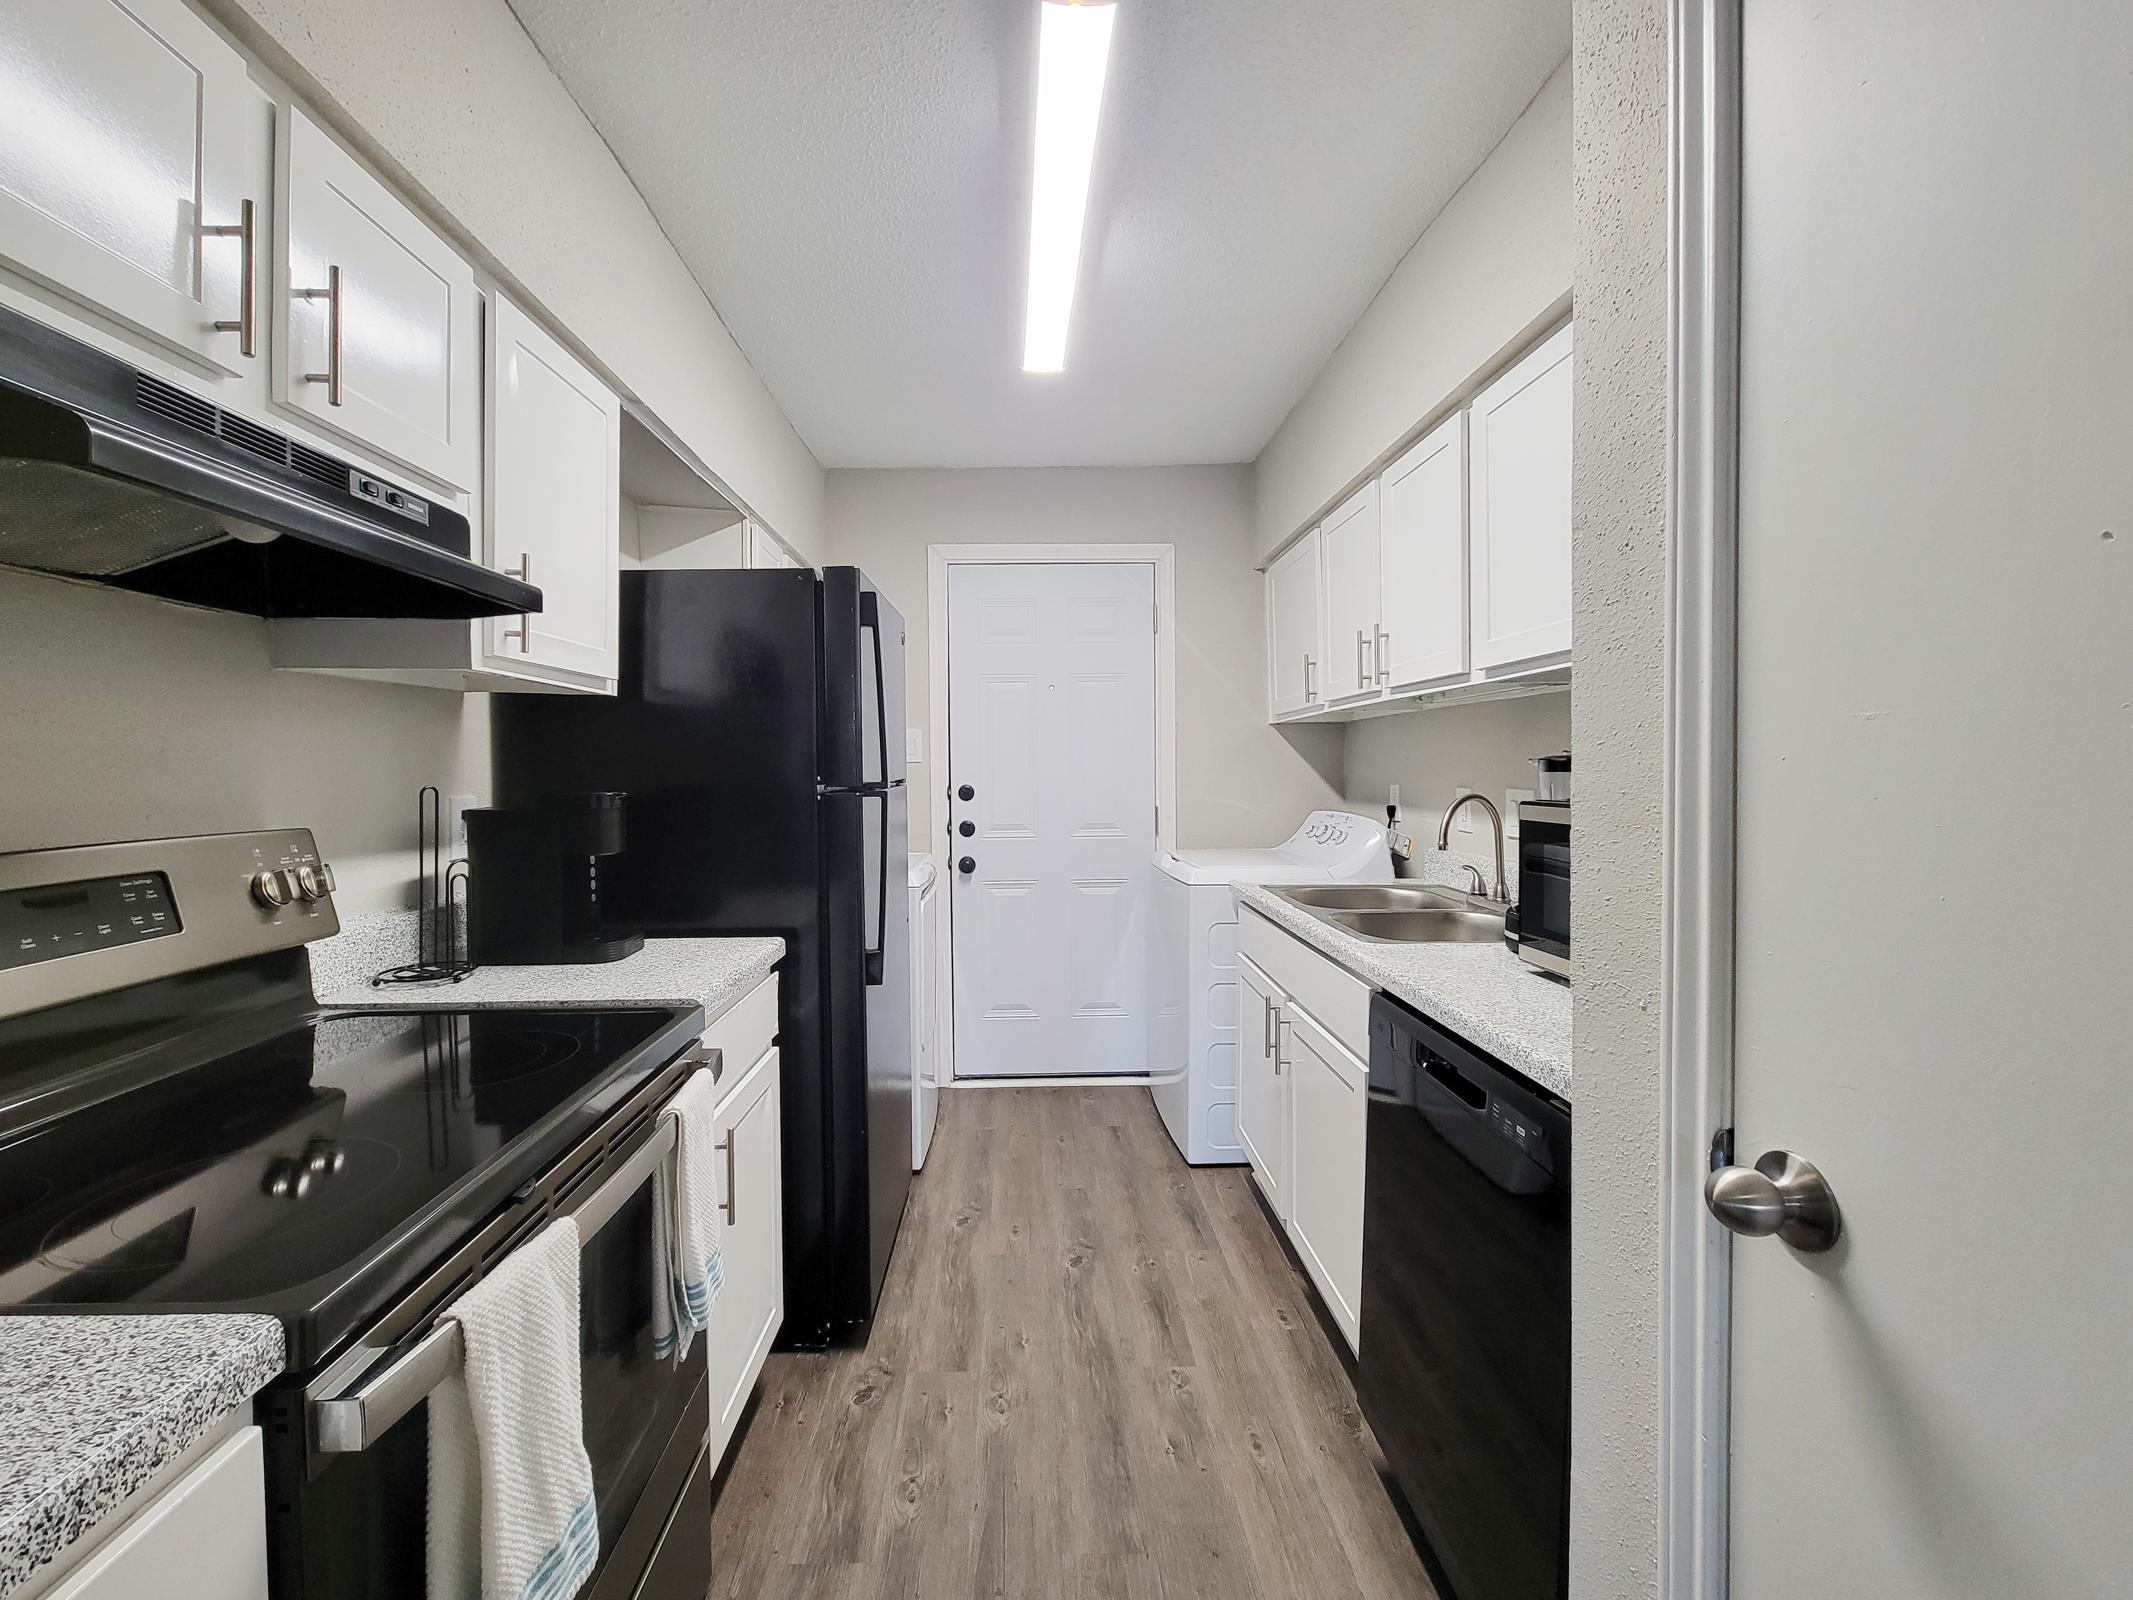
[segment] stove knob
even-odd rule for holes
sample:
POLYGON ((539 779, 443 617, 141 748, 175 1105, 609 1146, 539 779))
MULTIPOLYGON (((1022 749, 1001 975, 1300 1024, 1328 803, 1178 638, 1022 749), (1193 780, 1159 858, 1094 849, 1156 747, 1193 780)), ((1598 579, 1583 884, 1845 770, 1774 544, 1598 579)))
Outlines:
POLYGON ((324 898, 329 891, 329 886, 319 867, 311 864, 303 864, 293 870, 298 891, 304 901, 314 902, 324 898))
POLYGON ((269 1165, 263 1185, 265 1192, 277 1198, 302 1198, 310 1189, 314 1180, 312 1172, 301 1162, 293 1158, 281 1157, 269 1165))
POLYGON ((320 861, 315 869, 324 893, 330 894, 337 890, 337 882, 331 865, 320 861))
POLYGON ((292 898, 295 890, 290 874, 280 869, 262 869, 251 879, 251 891, 254 899, 262 906, 272 910, 287 905, 292 898))
POLYGON ((346 1153, 329 1140, 315 1139, 307 1143, 303 1155, 303 1163, 306 1171, 315 1176, 329 1176, 339 1173, 346 1165, 346 1153))

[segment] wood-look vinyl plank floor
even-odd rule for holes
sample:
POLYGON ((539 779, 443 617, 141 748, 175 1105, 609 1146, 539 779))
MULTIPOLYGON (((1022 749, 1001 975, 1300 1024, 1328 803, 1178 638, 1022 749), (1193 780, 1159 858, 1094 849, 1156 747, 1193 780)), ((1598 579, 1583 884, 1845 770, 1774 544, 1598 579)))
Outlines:
POLYGON ((728 1473, 713 1518, 715 1600, 1436 1600, 1375 1473, 1352 1387, 1239 1168, 1191 1168, 1178 1157, 1142 1088, 961 1089, 945 1095, 927 1169, 915 1180, 895 1259, 866 1349, 770 1358, 754 1419, 728 1473))

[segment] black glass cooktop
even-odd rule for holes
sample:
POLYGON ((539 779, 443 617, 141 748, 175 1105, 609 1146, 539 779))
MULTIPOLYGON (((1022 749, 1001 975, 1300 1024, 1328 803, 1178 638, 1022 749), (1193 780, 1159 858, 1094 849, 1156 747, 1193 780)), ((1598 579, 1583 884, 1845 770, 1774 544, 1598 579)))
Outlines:
POLYGON ((0 1149, 0 1306, 40 1309, 218 1308, 273 1311, 290 1327, 292 1365, 313 1358, 378 1310, 393 1288, 438 1256, 687 1043, 675 1030, 682 1013, 648 1009, 607 1011, 477 1011, 458 1013, 328 1013, 224 1056, 66 1116, 0 1149))

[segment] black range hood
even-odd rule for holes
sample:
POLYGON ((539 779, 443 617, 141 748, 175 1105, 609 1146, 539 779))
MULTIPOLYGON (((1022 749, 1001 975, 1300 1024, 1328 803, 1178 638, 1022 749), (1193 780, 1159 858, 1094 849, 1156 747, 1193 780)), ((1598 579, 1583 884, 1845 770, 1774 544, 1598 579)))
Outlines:
POLYGON ((0 306, 0 565, 82 578, 200 606, 267 617, 454 619, 539 612, 541 591, 472 561, 470 526, 463 515, 241 416, 0 306))

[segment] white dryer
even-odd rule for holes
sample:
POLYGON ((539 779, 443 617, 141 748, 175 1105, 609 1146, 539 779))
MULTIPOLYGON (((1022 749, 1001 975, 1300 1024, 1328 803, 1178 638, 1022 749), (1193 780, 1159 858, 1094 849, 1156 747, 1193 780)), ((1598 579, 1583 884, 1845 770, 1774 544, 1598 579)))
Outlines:
POLYGON ((1238 1050, 1237 912, 1232 884, 1287 884, 1340 881, 1388 881, 1394 876, 1385 825, 1368 817, 1337 811, 1314 811, 1286 842, 1271 848, 1159 852, 1155 858, 1155 911, 1151 946, 1150 1067, 1152 1098, 1180 1152, 1193 1164, 1243 1164, 1248 1160, 1236 1133, 1238 1050))

